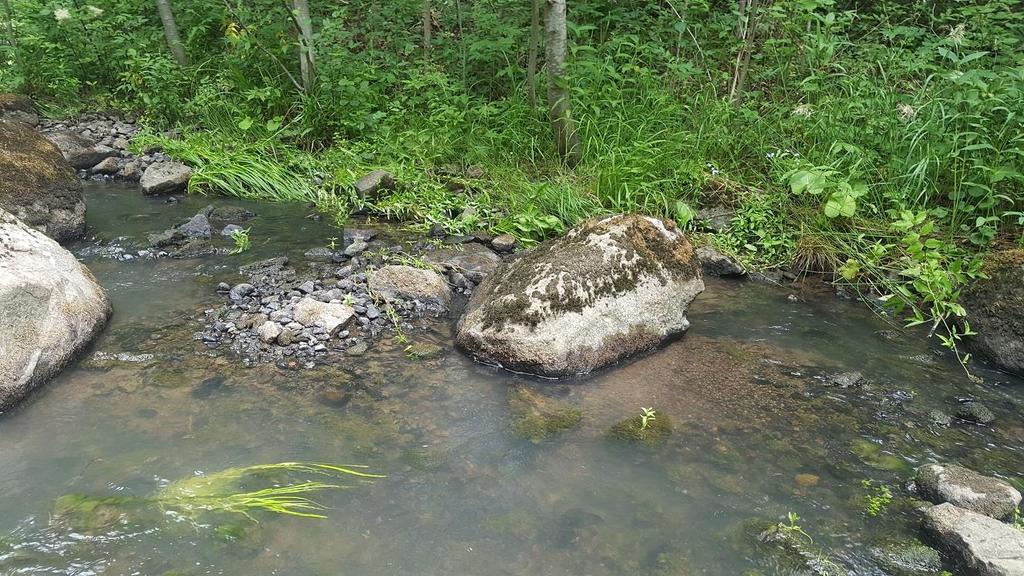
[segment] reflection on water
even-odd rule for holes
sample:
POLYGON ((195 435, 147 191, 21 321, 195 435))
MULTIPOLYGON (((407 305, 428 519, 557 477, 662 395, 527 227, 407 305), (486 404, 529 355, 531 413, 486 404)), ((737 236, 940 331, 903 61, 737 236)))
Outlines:
POLYGON ((885 550, 917 535, 916 516, 902 486, 913 468, 926 460, 950 460, 1022 483, 1021 383, 996 373, 981 371, 985 384, 971 384, 951 361, 914 336, 891 340, 889 327, 856 304, 824 297, 791 302, 784 291, 761 285, 708 281, 708 291, 692 305, 691 331, 677 342, 632 363, 586 378, 560 382, 534 380, 472 363, 452 348, 450 323, 412 333, 412 339, 444 346, 441 358, 412 361, 397 342, 381 341, 368 354, 337 366, 287 372, 268 365, 249 368, 194 341, 199 312, 219 301, 212 287, 242 263, 283 253, 295 256, 340 234, 324 223, 307 220, 305 206, 252 206, 252 252, 197 260, 115 260, 102 255, 112 246, 137 247, 145 237, 197 212, 210 199, 192 198, 174 206, 113 185, 89 185, 89 221, 99 239, 75 247, 110 294, 117 312, 92 354, 0 421, 0 574, 465 575, 782 574, 790 567, 753 545, 751 521, 777 521, 793 511, 821 554, 856 574, 886 574, 885 550), (91 507, 84 518, 54 515, 58 498, 67 494, 128 498, 151 494, 174 480, 236 466, 285 461, 361 463, 388 476, 371 485, 316 495, 330 518, 311 520, 265 515, 258 524, 213 514, 193 523, 161 512, 127 513, 117 499, 91 507), (525 385, 539 401, 580 411, 580 423, 535 442, 515 434, 522 407, 510 405, 512 391, 525 385), (640 414, 640 406, 653 407, 674 424, 666 442, 648 446, 615 440, 608 432, 619 421, 640 414), (993 428, 937 423, 934 411, 952 413, 958 396, 983 400, 998 417, 993 428), (866 516, 864 479, 890 486, 897 499, 880 517, 866 516), (859 370, 868 382, 854 389, 829 386, 830 374, 859 370))

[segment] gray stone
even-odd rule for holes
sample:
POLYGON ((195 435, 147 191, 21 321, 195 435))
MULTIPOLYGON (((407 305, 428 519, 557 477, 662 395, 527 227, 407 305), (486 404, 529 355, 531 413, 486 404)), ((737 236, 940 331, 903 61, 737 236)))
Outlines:
POLYGON ((169 194, 180 192, 185 190, 192 174, 191 168, 178 162, 161 162, 149 166, 143 174, 140 183, 143 193, 148 195, 169 194))
POLYGON ((365 308, 365 316, 371 320, 378 319, 381 315, 379 309, 375 305, 371 304, 367 304, 365 308))
POLYGON ((344 260, 339 252, 326 247, 320 247, 307 250, 304 254, 306 260, 314 262, 335 262, 344 260))
POLYGON ((295 340, 296 333, 291 329, 285 326, 280 332, 277 337, 277 343, 282 346, 287 346, 292 344, 295 340))
POLYGON ((338 303, 324 303, 307 296, 303 298, 295 305, 294 316, 295 321, 305 327, 318 326, 324 328, 329 334, 334 335, 348 323, 355 314, 351 306, 338 303))
POLYGON ((990 361, 1001 369, 1024 377, 1024 250, 1016 249, 991 254, 986 260, 983 269, 989 278, 978 278, 966 284, 961 301, 967 312, 967 319, 976 335, 967 338, 967 342, 979 356, 990 361))
POLYGON ((0 94, 0 118, 7 121, 23 123, 33 127, 39 123, 39 118, 31 99, 25 96, 8 93, 0 94))
POLYGON ((311 280, 307 280, 299 285, 297 288, 298 291, 307 294, 312 294, 315 290, 315 283, 311 280))
POLYGON ((369 229, 349 228, 345 228, 343 231, 343 239, 345 243, 350 243, 358 239, 368 242, 377 236, 377 232, 369 229))
POLYGON ((589 372, 654 347, 690 327, 685 315, 689 304, 704 288, 700 267, 691 244, 673 222, 637 215, 618 215, 589 220, 569 231, 565 236, 545 243, 516 259, 504 263, 477 288, 457 328, 457 344, 482 361, 501 365, 509 369, 556 377, 589 372))
POLYGON ((475 242, 454 247, 437 250, 428 253, 424 256, 424 260, 437 266, 450 268, 466 276, 475 283, 479 283, 497 268, 501 261, 500 257, 484 245, 475 242))
POLYGON ((116 157, 108 157, 89 169, 89 173, 108 175, 117 173, 120 169, 120 160, 116 157))
POLYGON ((272 343, 276 341, 282 332, 281 326, 276 322, 268 320, 261 325, 255 330, 257 334, 264 343, 272 343))
POLYGON ((731 222, 734 215, 734 211, 722 206, 713 206, 715 207, 703 208, 697 211, 694 218, 697 223, 705 229, 714 232, 723 232, 728 230, 731 226, 731 222))
POLYGON ((368 244, 364 240, 360 239, 355 239, 344 251, 344 255, 351 257, 356 255, 364 251, 368 248, 368 244))
POLYGON ((491 245, 497 252, 511 252, 517 244, 517 241, 515 237, 509 234, 502 234, 491 240, 491 245))
POLYGON ((89 169, 108 157, 117 156, 117 152, 109 147, 96 144, 87 138, 72 131, 46 132, 45 137, 55 144, 67 161, 76 169, 89 169))
POLYGON ((187 222, 176 229, 176 233, 181 236, 188 239, 201 238, 210 238, 212 234, 211 226, 207 218, 202 214, 196 214, 187 222))
POLYGON ((999 519, 1011 518, 1021 502, 1021 493, 1007 482, 999 479, 981 475, 969 469, 955 465, 928 464, 918 468, 915 481, 918 491, 922 497, 937 504, 947 502, 961 508, 999 519))
POLYGON ((962 420, 974 422, 987 425, 995 421, 995 415, 982 403, 975 401, 969 401, 960 405, 955 413, 956 417, 962 420))
POLYGON ((395 182, 393 176, 388 172, 384 170, 375 170, 363 176, 354 185, 357 195, 361 198, 371 198, 378 197, 382 191, 395 189, 395 182))
POLYGON ((243 229, 240 225, 232 224, 228 224, 221 230, 220 235, 224 237, 230 237, 236 232, 242 231, 243 229))
POLYGON ((241 283, 232 287, 229 292, 229 299, 234 302, 239 302, 255 291, 255 287, 251 284, 245 283, 241 283))
POLYGON ((696 249, 696 253, 702 267, 703 273, 710 276, 725 277, 736 277, 746 275, 746 270, 739 262, 710 246, 702 246, 696 249))
POLYGON ((958 560, 967 572, 976 576, 1024 576, 1024 533, 1009 525, 987 516, 959 508, 948 502, 933 507, 926 511, 924 526, 926 531, 958 560))
POLYGON ((400 265, 388 265, 374 272, 369 278, 368 285, 370 291, 379 295, 389 302, 398 299, 418 301, 430 307, 447 309, 451 301, 451 291, 444 279, 434 271, 400 265))
POLYGON ((0 203, 0 209, 5 210, 25 224, 42 232, 59 242, 64 242, 84 236, 86 207, 82 192, 82 184, 57 147, 25 123, 0 122, 0 203))
POLYGON ((0 336, 0 411, 7 409, 55 376, 83 350, 103 328, 111 312, 111 306, 105 293, 85 266, 53 240, 22 222, 4 210, 0 209, 0 336))
POLYGON ((828 379, 828 384, 834 386, 845 388, 851 388, 859 386, 864 383, 864 377, 860 372, 854 371, 849 372, 844 372, 832 375, 828 379))

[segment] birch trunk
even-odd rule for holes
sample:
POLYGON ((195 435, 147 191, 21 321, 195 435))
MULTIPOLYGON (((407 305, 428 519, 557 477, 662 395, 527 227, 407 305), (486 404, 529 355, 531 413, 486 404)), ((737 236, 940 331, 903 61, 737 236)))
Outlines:
POLYGON ((559 154, 568 166, 573 167, 579 162, 581 153, 579 139, 574 121, 571 115, 570 94, 566 74, 567 42, 566 15, 566 0, 547 0, 548 6, 546 28, 546 64, 548 72, 548 94, 549 116, 554 132, 559 154))
POLYGON ((163 26, 165 36, 172 54, 179 65, 184 66, 188 64, 188 62, 169 0, 155 0, 163 26))
POLYGON ((294 0, 293 3, 296 23, 300 32, 300 72, 304 91, 307 95, 311 93, 315 80, 315 54, 313 46, 313 33, 309 6, 307 0, 294 0))

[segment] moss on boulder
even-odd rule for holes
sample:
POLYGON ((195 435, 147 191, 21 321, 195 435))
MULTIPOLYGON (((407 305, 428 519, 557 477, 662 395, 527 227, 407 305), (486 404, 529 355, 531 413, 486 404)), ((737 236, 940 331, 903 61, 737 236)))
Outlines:
POLYGON ((457 344, 480 360, 514 370, 556 377, 589 372, 659 345, 662 341, 689 328, 685 313, 691 301, 704 289, 699 262, 685 236, 672 222, 639 215, 618 215, 588 220, 567 233, 499 266, 477 289, 458 325, 457 344))
POLYGON ((81 183, 57 147, 26 124, 0 120, 0 208, 8 211, 30 226, 61 242, 80 238, 85 232, 85 206, 81 183))

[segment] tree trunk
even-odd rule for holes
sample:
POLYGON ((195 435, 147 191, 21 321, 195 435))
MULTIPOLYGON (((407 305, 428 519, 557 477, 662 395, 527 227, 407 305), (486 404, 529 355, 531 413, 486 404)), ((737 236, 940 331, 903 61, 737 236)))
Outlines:
POLYGON ((535 108, 537 104, 537 80, 536 75, 537 69, 538 53, 542 35, 541 26, 541 0, 532 0, 531 23, 529 45, 527 74, 528 98, 531 108, 535 108))
POLYGON ((422 17, 423 50, 425 57, 429 58, 431 51, 433 19, 432 18, 432 13, 431 0, 423 0, 422 17))
POLYGON ((184 66, 188 64, 188 60, 185 53, 183 45, 180 38, 177 26, 170 4, 170 0, 155 0, 163 26, 165 36, 172 54, 179 65, 184 66))
POLYGON ((293 0, 295 20, 300 32, 300 71, 304 93, 311 94, 315 79, 315 54, 313 46, 313 36, 312 25, 309 7, 307 0, 293 0))
POLYGON ((737 56, 730 85, 729 100, 737 106, 743 102, 746 78, 749 70, 751 55, 754 48, 756 30, 758 23, 759 11, 761 7, 759 0, 749 0, 745 2, 741 0, 741 9, 739 25, 737 29, 743 42, 737 56))
POLYGON ((566 0, 547 0, 548 6, 546 28, 546 64, 548 71, 548 94, 549 116, 554 132, 559 154, 568 166, 573 167, 579 162, 581 153, 579 139, 574 121, 571 116, 570 93, 566 76, 567 40, 566 17, 566 0))

